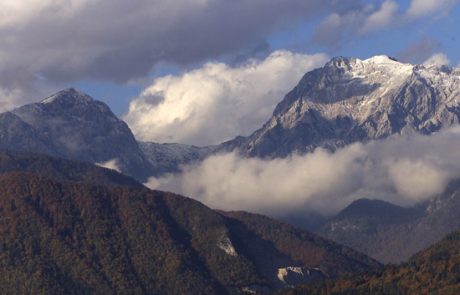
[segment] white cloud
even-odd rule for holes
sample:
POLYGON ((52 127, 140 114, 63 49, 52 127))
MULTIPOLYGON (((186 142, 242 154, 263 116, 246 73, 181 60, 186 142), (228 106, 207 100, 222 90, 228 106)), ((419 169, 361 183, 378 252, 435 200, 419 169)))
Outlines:
POLYGON ((88 3, 92 1, 88 0, 68 0, 64 1, 48 0, 23 0, 19 1, 15 0, 2 0, 0 3, 0 28, 5 27, 22 26, 33 20, 38 15, 45 13, 51 13, 56 16, 62 17, 69 16, 69 14, 74 13, 84 7, 88 3))
POLYGON ((215 144, 232 138, 238 135, 246 135, 260 127, 270 116, 275 106, 289 90, 293 88, 303 74, 317 67, 322 66, 328 59, 324 54, 307 55, 294 53, 287 51, 276 51, 263 60, 256 60, 252 59, 241 65, 232 67, 222 63, 209 63, 198 69, 175 76, 168 76, 159 78, 138 97, 131 102, 125 120, 138 138, 145 141, 168 142, 176 142, 200 145, 215 144))
POLYGON ((411 199, 418 200, 424 200, 442 191, 446 185, 447 180, 449 180, 449 175, 444 171, 434 165, 426 163, 425 161, 421 160, 412 161, 407 159, 401 159, 403 160, 396 161, 389 166, 389 175, 398 193, 411 199))
POLYGON ((99 163, 95 163, 95 165, 105 168, 114 170, 120 173, 121 173, 121 170, 119 164, 119 160, 115 158, 116 159, 107 160, 109 161, 99 163))
POLYGON ((354 200, 365 197, 381 199, 401 205, 412 205, 426 200, 442 192, 449 180, 460 177, 460 127, 429 136, 393 137, 379 141, 374 141, 367 144, 354 144, 330 153, 320 149, 302 156, 296 155, 283 159, 266 160, 253 158, 245 159, 234 153, 212 156, 196 166, 185 167, 182 174, 165 176, 159 179, 153 178, 147 183, 150 187, 174 191, 198 199, 211 207, 227 210, 246 210, 268 214, 279 215, 312 210, 327 214, 334 213, 343 208, 354 200))
POLYGON ((21 96, 22 89, 4 89, 0 88, 0 112, 12 109, 15 105, 15 102, 17 102, 21 96))
POLYGON ((429 58, 425 61, 422 63, 426 66, 431 66, 433 65, 438 66, 449 65, 450 63, 450 61, 446 54, 441 53, 437 53, 435 54, 434 54, 429 58))
POLYGON ((389 0, 391 1, 386 1, 382 3, 380 9, 372 13, 365 21, 363 26, 361 30, 362 33, 367 33, 376 30, 380 29, 389 25, 394 19, 399 6, 396 2, 389 0))
POLYGON ((449 10, 453 6, 458 3, 458 0, 412 0, 410 5, 406 13, 408 17, 413 18, 419 18, 424 16, 433 14, 439 12, 445 12, 449 10))

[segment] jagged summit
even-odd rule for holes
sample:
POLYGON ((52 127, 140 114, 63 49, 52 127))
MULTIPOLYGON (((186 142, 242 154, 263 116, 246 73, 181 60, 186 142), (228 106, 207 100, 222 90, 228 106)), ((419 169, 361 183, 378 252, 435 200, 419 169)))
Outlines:
POLYGON ((390 63, 399 62, 396 58, 388 56, 389 55, 377 55, 375 56, 374 56, 365 60, 365 61, 369 62, 380 63, 390 63))
POLYGON ((398 64, 402 64, 402 62, 398 61, 396 58, 385 55, 377 55, 363 60, 358 58, 341 56, 333 57, 330 61, 326 63, 326 67, 330 67, 333 66, 337 67, 341 67, 345 65, 354 65, 362 63, 367 64, 378 64, 382 65, 387 64, 391 64, 395 65, 398 64))
POLYGON ((385 78, 385 74, 398 75, 411 75, 415 66, 411 64, 401 62, 394 58, 384 55, 377 55, 363 60, 356 58, 336 57, 331 59, 323 69, 343 70, 338 72, 346 78, 366 78, 366 75, 371 75, 376 79, 380 74, 381 78, 385 78))
POLYGON ((39 102, 42 104, 59 103, 88 103, 96 101, 90 96, 74 88, 69 88, 58 92, 57 93, 50 96, 39 102))
POLYGON ((74 88, 69 88, 58 92, 37 103, 33 103, 22 106, 12 111, 22 119, 33 126, 39 125, 45 122, 55 126, 50 128, 58 128, 63 127, 54 123, 69 121, 88 122, 88 124, 93 124, 100 120, 107 120, 113 124, 118 124, 122 121, 116 117, 105 103, 94 99, 90 96, 74 88), (52 122, 54 119, 56 122, 52 122))
POLYGON ((336 68, 348 70, 352 70, 360 67, 367 66, 377 65, 379 66, 396 67, 406 64, 399 61, 395 58, 384 55, 377 55, 363 60, 358 58, 350 57, 342 57, 344 56, 333 57, 330 61, 326 63, 325 68, 336 68))
POLYGON ((458 124, 460 117, 460 70, 442 66, 415 65, 401 62, 387 56, 381 55, 362 60, 355 58, 335 57, 324 66, 305 74, 298 84, 276 107, 271 118, 264 126, 245 139, 227 142, 224 146, 227 150, 236 149, 249 156, 270 157, 283 157, 295 152, 306 152, 318 147, 333 149, 353 142, 384 138, 392 134, 409 134, 416 133, 429 134, 442 128, 458 124))
POLYGON ((443 72, 450 74, 455 73, 458 75, 460 69, 456 68, 452 68, 446 65, 440 65, 435 63, 413 64, 402 62, 393 57, 385 55, 377 55, 366 59, 362 59, 351 57, 344 57, 342 56, 334 57, 322 68, 317 70, 333 69, 338 70, 345 70, 340 73, 345 74, 351 74, 355 77, 359 73, 365 71, 369 73, 378 74, 378 73, 387 72, 394 74, 403 73, 408 74, 428 72, 436 73, 443 72))
POLYGON ((13 110, 9 113, 0 114, 0 119, 3 123, 0 127, 0 149, 13 150, 27 152, 38 152, 70 159, 96 163, 105 163, 109 162, 116 163, 117 169, 142 181, 153 174, 153 169, 145 158, 128 126, 114 114, 107 105, 74 88, 70 88, 59 92, 37 103, 28 104, 13 110))

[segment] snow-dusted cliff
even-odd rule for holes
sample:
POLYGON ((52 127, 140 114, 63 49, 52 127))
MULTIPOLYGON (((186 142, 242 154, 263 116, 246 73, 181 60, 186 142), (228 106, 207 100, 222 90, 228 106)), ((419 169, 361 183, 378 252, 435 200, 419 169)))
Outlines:
POLYGON ((272 116, 266 124, 247 138, 238 138, 223 145, 224 149, 231 150, 236 148, 248 156, 274 157, 287 155, 293 152, 307 152, 319 146, 334 149, 352 142, 383 138, 395 133, 402 134, 418 133, 429 134, 443 127, 459 123, 460 109, 459 105, 460 93, 460 69, 452 69, 445 66, 427 65, 414 65, 399 62, 386 56, 376 56, 365 60, 339 57, 333 59, 323 67, 307 73, 298 84, 277 106, 272 116))

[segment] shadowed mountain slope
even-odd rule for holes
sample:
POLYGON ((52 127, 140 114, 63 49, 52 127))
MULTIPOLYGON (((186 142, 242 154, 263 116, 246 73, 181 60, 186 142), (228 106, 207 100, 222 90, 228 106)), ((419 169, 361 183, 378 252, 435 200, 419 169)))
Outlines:
POLYGON ((367 271, 379 267, 378 263, 354 251, 292 227, 260 216, 245 214, 243 219, 232 214, 226 215, 212 210, 194 200, 168 193, 153 191, 141 187, 119 186, 106 187, 74 182, 56 181, 34 174, 17 172, 0 174, 0 213, 0 288, 2 293, 21 292, 32 292, 79 294, 129 293, 134 294, 214 294, 237 293, 243 290, 259 290, 270 291, 291 284, 288 273, 291 269, 303 271, 300 282, 308 282, 355 272, 367 271), (284 242, 277 240, 277 233, 283 233, 284 242))
POLYGON ((359 200, 353 203, 326 223, 316 232, 321 235, 358 250, 384 263, 397 263, 406 260, 419 251, 439 241, 450 232, 460 229, 460 220, 457 215, 460 210, 460 181, 453 181, 444 192, 430 201, 410 208, 404 208, 381 201, 359 200))
POLYGON ((322 294, 327 295, 331 294, 340 295, 351 294, 355 295, 364 294, 386 295, 399 294, 433 294, 452 295, 460 293, 460 232, 457 231, 449 235, 439 242, 425 250, 415 255, 407 262, 400 265, 392 265, 388 266, 382 271, 372 275, 367 275, 334 281, 330 281, 316 285, 301 287, 297 289, 284 292, 284 294, 322 294))
POLYGON ((119 173, 113 170, 101 167, 85 162, 81 162, 52 157, 44 155, 21 152, 0 151, 0 173, 15 172, 29 172, 38 174, 55 180, 64 181, 72 181, 105 186, 116 185, 137 186, 141 187, 142 185, 132 178, 119 173))

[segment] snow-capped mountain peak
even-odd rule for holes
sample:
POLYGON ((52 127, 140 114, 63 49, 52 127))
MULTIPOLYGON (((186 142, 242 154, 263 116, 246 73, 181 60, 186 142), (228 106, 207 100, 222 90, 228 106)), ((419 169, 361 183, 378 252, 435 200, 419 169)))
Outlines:
POLYGON ((88 95, 74 88, 68 88, 50 96, 41 101, 40 104, 48 104, 60 102, 66 101, 64 102, 83 103, 87 103, 94 102, 94 99, 92 98, 88 95))
POLYGON ((120 170, 143 181, 153 174, 153 169, 145 158, 128 126, 121 120, 115 116, 107 105, 75 89, 71 88, 59 92, 38 103, 31 103, 15 109, 8 113, 0 114, 3 124, 0 129, 0 148, 11 150, 16 150, 28 152, 38 152, 71 159, 94 163, 108 163, 115 162, 120 170))
POLYGON ((298 84, 277 106, 270 120, 260 129, 244 140, 240 138, 234 142, 226 143, 227 149, 237 148, 244 153, 253 156, 272 157, 285 156, 293 152, 307 152, 319 146, 333 149, 352 142, 383 138, 393 134, 406 134, 417 133, 428 134, 446 126, 458 124, 460 116, 460 70, 442 66, 415 65, 401 62, 387 56, 380 55, 363 60, 355 58, 335 57, 323 67, 307 73, 298 84))

